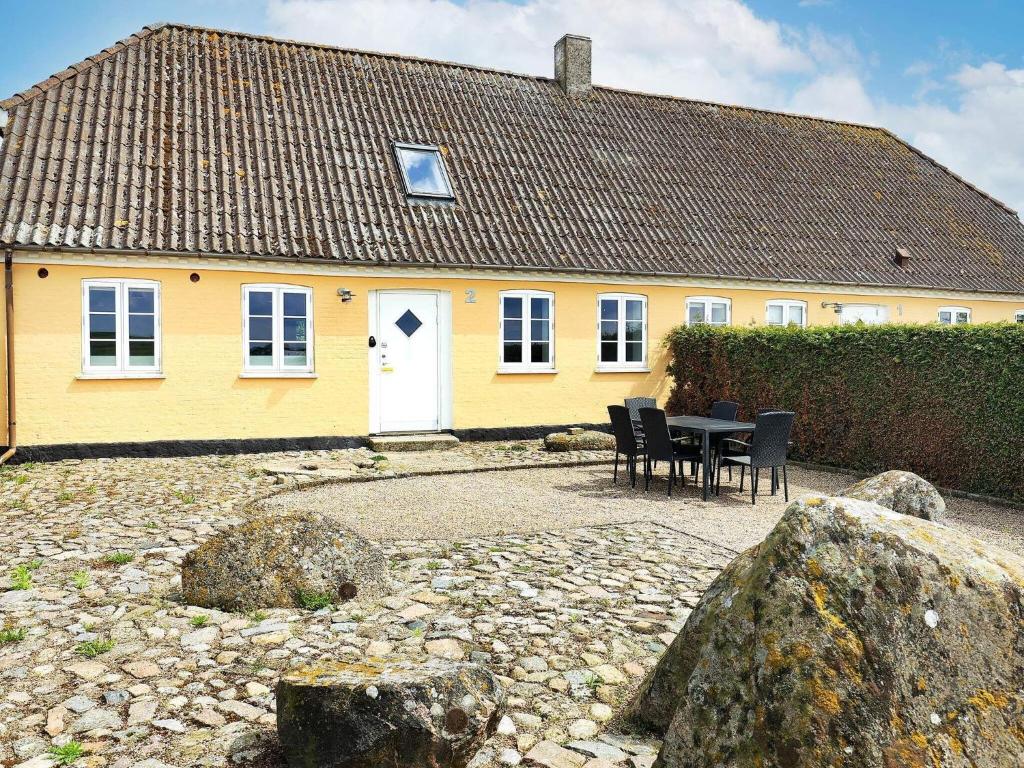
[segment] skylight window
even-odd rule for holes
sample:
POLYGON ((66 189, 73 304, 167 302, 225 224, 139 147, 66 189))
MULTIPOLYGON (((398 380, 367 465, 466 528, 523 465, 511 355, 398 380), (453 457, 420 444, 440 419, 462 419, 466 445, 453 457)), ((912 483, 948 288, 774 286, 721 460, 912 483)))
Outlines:
POLYGON ((395 143, 395 151, 401 169, 407 193, 411 196, 444 199, 453 199, 454 197, 448 176, 439 150, 434 146, 395 143))

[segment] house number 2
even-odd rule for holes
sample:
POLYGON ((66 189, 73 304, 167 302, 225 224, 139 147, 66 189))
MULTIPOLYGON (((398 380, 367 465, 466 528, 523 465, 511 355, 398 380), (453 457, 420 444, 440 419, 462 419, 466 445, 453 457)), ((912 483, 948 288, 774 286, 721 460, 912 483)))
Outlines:
POLYGON ((465 303, 469 304, 476 303, 476 294, 475 289, 465 289, 465 303))

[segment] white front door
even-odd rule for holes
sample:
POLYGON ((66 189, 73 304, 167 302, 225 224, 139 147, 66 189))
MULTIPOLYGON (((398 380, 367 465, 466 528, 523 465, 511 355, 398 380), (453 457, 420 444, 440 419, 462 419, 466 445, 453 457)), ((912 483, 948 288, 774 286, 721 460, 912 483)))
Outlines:
POLYGON ((371 354, 371 365, 375 366, 377 397, 378 432, 433 431, 441 428, 440 365, 441 349, 439 327, 440 295, 432 292, 382 292, 378 292, 375 355, 371 354))
POLYGON ((874 324, 881 324, 887 321, 887 308, 881 305, 863 304, 843 304, 840 318, 842 324, 854 324, 858 322, 862 322, 869 325, 874 324))

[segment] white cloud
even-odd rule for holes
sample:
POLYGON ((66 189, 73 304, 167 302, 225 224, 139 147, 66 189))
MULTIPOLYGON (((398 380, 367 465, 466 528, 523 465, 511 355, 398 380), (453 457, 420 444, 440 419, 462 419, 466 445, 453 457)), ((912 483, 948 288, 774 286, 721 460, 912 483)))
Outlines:
POLYGON ((469 0, 464 5, 447 0, 400 0, 384 3, 367 0, 269 0, 269 22, 276 34, 358 48, 399 52, 549 76, 552 71, 552 45, 566 31, 591 36, 595 41, 594 80, 600 84, 760 106, 780 104, 786 94, 776 79, 786 76, 811 74, 818 65, 797 36, 776 23, 758 17, 739 0, 637 0, 627 3, 610 0, 528 0, 523 5, 491 0, 469 0))
MULTIPOLYGON (((796 29, 757 15, 740 0, 526 0, 520 4, 492 0, 390 0, 267 0, 268 23, 274 35, 357 48, 389 51, 550 76, 554 41, 568 31, 594 38, 594 81, 609 86, 784 110, 886 126, 961 175, 1018 210, 1024 210, 1024 92, 1024 71, 992 62, 959 68, 952 77, 941 78, 936 67, 951 62, 916 62, 903 75, 922 79, 915 97, 908 103, 894 104, 872 96, 870 75, 878 69, 878 61, 862 53, 850 39, 829 35, 812 26, 796 29), (941 92, 946 102, 933 100, 941 92)), ((805 5, 825 3, 803 0, 805 5)))

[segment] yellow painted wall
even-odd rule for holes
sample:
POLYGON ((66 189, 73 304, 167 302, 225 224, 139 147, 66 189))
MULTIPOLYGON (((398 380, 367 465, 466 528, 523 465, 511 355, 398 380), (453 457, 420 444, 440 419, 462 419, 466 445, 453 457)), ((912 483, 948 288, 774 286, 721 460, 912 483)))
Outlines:
POLYGON ((631 395, 666 396, 665 355, 659 341, 668 329, 683 322, 686 296, 709 294, 733 299, 733 325, 763 324, 766 300, 787 298, 807 301, 810 323, 837 323, 835 313, 820 306, 822 300, 888 304, 890 321, 934 322, 939 305, 962 304, 972 307, 975 322, 1010 320, 1023 303, 897 297, 891 298, 673 286, 628 286, 598 283, 280 275, 254 272, 202 270, 199 283, 189 282, 189 269, 96 267, 51 263, 45 280, 37 276, 38 263, 15 265, 16 347, 19 441, 22 445, 190 439, 364 435, 368 432, 368 290, 413 288, 446 290, 452 293, 453 412, 455 429, 606 421, 605 405, 631 395), (81 360, 81 280, 114 277, 159 280, 162 286, 163 380, 79 380, 81 360), (302 284, 313 288, 316 379, 239 379, 241 367, 241 285, 256 282, 302 284), (498 374, 498 294, 500 290, 529 288, 555 292, 556 374, 498 374), (596 373, 596 295, 604 291, 642 293, 648 295, 650 373, 596 373), (340 286, 354 291, 356 299, 343 304, 336 294, 340 286), (476 292, 476 303, 466 303, 464 291, 471 286, 476 292))

